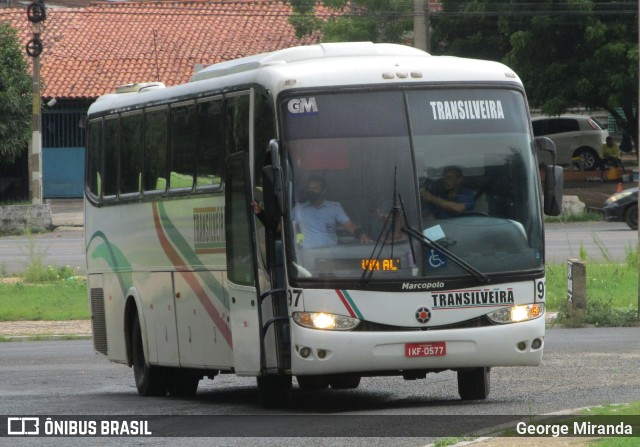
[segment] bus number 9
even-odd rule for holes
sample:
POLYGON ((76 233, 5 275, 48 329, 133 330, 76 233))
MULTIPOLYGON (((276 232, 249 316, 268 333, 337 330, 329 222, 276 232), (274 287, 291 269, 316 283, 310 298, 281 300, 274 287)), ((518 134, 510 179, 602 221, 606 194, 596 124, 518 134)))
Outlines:
POLYGON ((536 285, 537 293, 537 297, 536 295, 537 300, 544 301, 545 299, 545 285, 544 281, 538 281, 536 285))

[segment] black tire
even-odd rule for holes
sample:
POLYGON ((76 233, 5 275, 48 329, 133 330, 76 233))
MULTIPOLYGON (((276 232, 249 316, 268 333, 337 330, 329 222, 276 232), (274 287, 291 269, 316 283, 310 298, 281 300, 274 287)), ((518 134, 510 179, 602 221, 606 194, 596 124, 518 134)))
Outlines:
POLYGON ((596 151, 588 147, 578 148, 574 153, 574 156, 582 158, 582 165, 583 169, 587 171, 591 171, 597 169, 600 163, 600 157, 596 151))
POLYGON ((485 399, 489 396, 490 390, 490 367, 481 367, 468 370, 461 370, 457 372, 458 390, 460 396, 462 400, 480 400, 485 399))
POLYGON ((144 352, 142 344, 142 335, 138 317, 136 316, 134 320, 132 335, 132 347, 133 367, 136 386, 138 393, 142 396, 162 396, 166 395, 168 389, 167 387, 166 372, 162 367, 147 366, 145 361, 144 352))
POLYGON ((292 376, 288 375, 269 375, 267 376, 258 376, 257 380, 258 396, 260 405, 264 408, 268 408, 283 407, 289 405, 291 401, 292 391, 292 376))
POLYGON ((173 369, 168 375, 168 390, 170 395, 176 397, 191 397, 196 395, 198 386, 201 376, 193 371, 177 369, 173 369))
POLYGON ((625 211, 624 215, 624 219, 626 223, 631 229, 636 230, 638 229, 638 206, 639 205, 635 204, 628 207, 625 211))
POLYGON ((328 388, 329 382, 325 376, 319 375, 314 375, 312 376, 297 376, 296 378, 300 389, 306 391, 313 391, 322 390, 328 388))
POLYGON ((349 374, 338 374, 340 375, 333 376, 329 379, 329 383, 331 388, 344 390, 345 389, 356 389, 359 385, 361 380, 361 376, 349 374))

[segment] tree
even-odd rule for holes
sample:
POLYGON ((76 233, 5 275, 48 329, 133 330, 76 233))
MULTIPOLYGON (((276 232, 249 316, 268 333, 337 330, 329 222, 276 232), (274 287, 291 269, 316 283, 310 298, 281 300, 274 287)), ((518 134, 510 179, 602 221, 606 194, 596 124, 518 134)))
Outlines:
POLYGON ((581 0, 566 1, 546 0, 526 4, 513 0, 498 3, 486 0, 466 2, 443 1, 444 13, 434 19, 434 41, 439 42, 435 51, 469 57, 485 57, 504 62, 517 72, 524 82, 531 106, 540 108, 546 114, 557 115, 572 107, 582 106, 591 109, 604 109, 614 117, 619 127, 632 136, 635 144, 639 148, 638 123, 638 47, 637 4, 628 2, 581 0), (494 53, 484 48, 483 43, 497 42, 494 53))
POLYGON ((399 43, 405 41, 408 32, 412 31, 413 21, 412 11, 413 7, 412 2, 404 0, 323 0, 321 4, 337 13, 322 21, 316 14, 316 6, 320 4, 313 0, 292 0, 292 6, 293 14, 290 18, 290 22, 296 30, 296 35, 300 38, 316 31, 322 32, 324 42, 352 41, 365 41, 399 43))
POLYGON ((27 150, 30 139, 32 94, 31 79, 28 73, 28 67, 23 55, 21 47, 18 41, 17 31, 5 23, 0 23, 0 163, 11 163, 23 152, 27 150))
POLYGON ((433 14, 431 19, 432 31, 432 46, 431 50, 433 54, 441 54, 454 55, 488 60, 501 61, 510 49, 510 39, 507 14, 510 6, 506 3, 497 4, 484 0, 474 0, 465 2, 443 1, 441 12, 433 14))

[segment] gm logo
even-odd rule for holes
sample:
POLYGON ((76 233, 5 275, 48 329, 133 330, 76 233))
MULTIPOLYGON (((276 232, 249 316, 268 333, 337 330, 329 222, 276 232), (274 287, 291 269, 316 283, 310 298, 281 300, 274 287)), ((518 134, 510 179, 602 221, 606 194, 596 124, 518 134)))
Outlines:
POLYGON ((288 105, 288 111, 292 114, 296 114, 300 115, 305 114, 318 114, 318 109, 315 97, 310 98, 298 98, 289 100, 288 105))

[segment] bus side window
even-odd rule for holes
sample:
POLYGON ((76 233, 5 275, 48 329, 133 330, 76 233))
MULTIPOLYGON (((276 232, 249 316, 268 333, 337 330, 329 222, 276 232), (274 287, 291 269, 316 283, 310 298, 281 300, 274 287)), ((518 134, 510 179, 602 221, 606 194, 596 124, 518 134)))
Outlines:
POLYGON ((97 198, 99 198, 101 194, 101 182, 102 160, 102 138, 103 134, 102 119, 93 120, 89 123, 88 154, 87 177, 87 184, 90 193, 97 198))
POLYGON ((119 142, 120 130, 120 120, 118 114, 105 119, 104 169, 102 178, 103 186, 103 196, 110 196, 114 198, 117 194, 118 160, 120 141, 119 142))
POLYGON ((145 114, 145 137, 144 160, 143 186, 144 192, 159 191, 164 191, 166 187, 167 138, 168 118, 168 107, 161 107, 163 108, 147 110, 145 114))
POLYGON ((120 161, 119 191, 121 194, 132 193, 139 193, 141 190, 142 162, 143 156, 143 140, 142 127, 143 117, 141 112, 135 113, 123 114, 121 119, 122 133, 122 139, 120 161))
POLYGON ((221 176, 222 166, 224 162, 224 134, 222 106, 222 99, 210 100, 198 104, 198 126, 197 147, 196 170, 196 188, 198 189, 214 187, 219 188, 221 184, 221 176))
POLYGON ((196 152, 195 140, 196 117, 194 104, 180 106, 171 108, 171 149, 170 172, 169 186, 170 190, 183 189, 191 190, 193 188, 194 180, 196 152))
POLYGON ((226 138, 225 145, 227 154, 231 154, 236 152, 249 150, 249 129, 250 97, 248 93, 226 96, 226 124, 225 122, 226 138))

